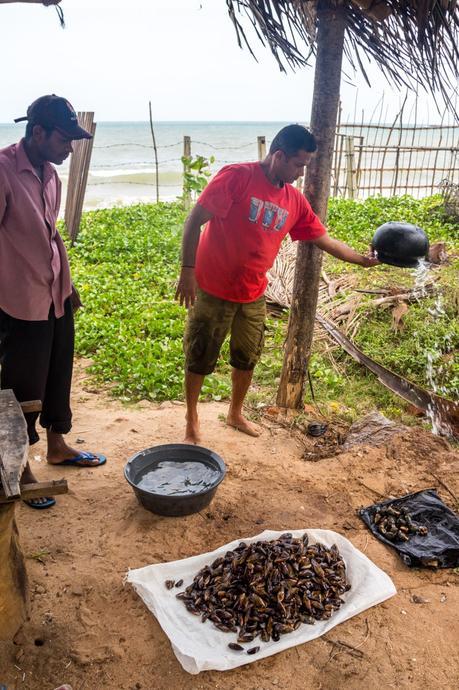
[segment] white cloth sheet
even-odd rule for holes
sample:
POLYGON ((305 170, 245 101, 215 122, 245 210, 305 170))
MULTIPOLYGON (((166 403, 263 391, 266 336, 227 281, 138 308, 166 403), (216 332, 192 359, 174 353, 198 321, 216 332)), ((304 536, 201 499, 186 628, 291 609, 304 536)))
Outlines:
POLYGON ((301 530, 267 531, 248 539, 238 539, 211 552, 177 561, 152 565, 128 571, 127 579, 156 618, 171 642, 175 655, 184 669, 191 674, 196 674, 204 670, 227 670, 250 663, 319 637, 337 625, 396 594, 392 580, 344 537, 333 531, 318 529, 301 530), (288 531, 295 537, 302 537, 306 531, 310 543, 320 542, 329 547, 336 544, 345 562, 347 579, 353 587, 341 597, 346 602, 327 620, 319 621, 312 625, 301 625, 296 631, 281 636, 280 641, 264 643, 258 638, 243 647, 248 649, 259 645, 260 651, 254 655, 230 650, 227 643, 236 641, 236 634, 220 632, 210 620, 202 623, 199 617, 188 613, 182 601, 176 598, 176 594, 190 584, 199 570, 220 556, 237 547, 241 541, 250 543, 261 540, 269 541, 288 531), (164 583, 169 579, 177 581, 183 579, 183 587, 168 590, 164 583))

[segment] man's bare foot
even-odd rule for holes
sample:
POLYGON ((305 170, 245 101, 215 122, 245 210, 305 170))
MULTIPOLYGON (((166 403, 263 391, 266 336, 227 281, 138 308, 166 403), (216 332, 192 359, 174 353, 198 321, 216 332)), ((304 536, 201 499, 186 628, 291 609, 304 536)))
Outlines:
POLYGON ((20 484, 29 484, 36 483, 39 481, 38 480, 33 473, 31 469, 30 464, 28 461, 22 473, 20 484))
MULTIPOLYGON (((67 451, 60 452, 47 455, 47 462, 52 465, 57 465, 61 464, 66 460, 71 460, 81 455, 81 451, 76 450, 69 447, 67 451)), ((81 457, 75 464, 82 467, 91 467, 100 465, 100 459, 96 456, 89 453, 89 457, 81 457)))
POLYGON ((229 413, 226 420, 227 425, 232 427, 250 436, 255 437, 260 436, 261 430, 255 425, 251 423, 247 420, 240 414, 233 414, 229 413))
MULTIPOLYGON (((23 471, 20 481, 21 485, 38 483, 38 481, 32 471, 29 463, 27 463, 23 471)), ((38 498, 29 499, 25 501, 30 507, 34 507, 47 504, 51 499, 48 497, 36 497, 38 498)))
POLYGON ((192 422, 187 420, 186 427, 185 437, 183 442, 187 444, 195 445, 199 445, 201 442, 200 427, 198 421, 192 422))

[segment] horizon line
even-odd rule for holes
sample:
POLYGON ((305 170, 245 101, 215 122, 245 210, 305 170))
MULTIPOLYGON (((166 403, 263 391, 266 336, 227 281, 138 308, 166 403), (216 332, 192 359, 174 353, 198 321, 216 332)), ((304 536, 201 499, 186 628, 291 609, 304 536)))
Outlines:
MULTIPOLYGON (((259 119, 243 120, 193 120, 153 120, 153 124, 279 124, 299 122, 305 124, 305 120, 263 120, 259 119)), ((95 120, 96 124, 150 124, 149 119, 138 119, 128 120, 124 119, 108 120, 95 120)), ((349 121, 340 123, 340 127, 352 126, 363 127, 368 126, 377 127, 394 126, 392 121, 382 123, 349 121)), ((402 126, 411 127, 409 126, 424 127, 438 127, 444 128, 448 127, 459 128, 459 124, 423 123, 417 123, 405 122, 402 126)), ((18 123, 12 122, 0 122, 0 126, 8 126, 23 125, 23 123, 18 123)))

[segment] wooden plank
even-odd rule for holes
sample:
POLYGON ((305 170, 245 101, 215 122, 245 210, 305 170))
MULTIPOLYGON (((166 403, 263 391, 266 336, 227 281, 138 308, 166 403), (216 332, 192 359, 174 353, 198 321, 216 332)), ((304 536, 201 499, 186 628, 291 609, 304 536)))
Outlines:
MULTIPOLYGON (((38 482, 31 484, 23 484, 21 487, 21 494, 20 498, 24 500, 61 494, 68 493, 68 484, 66 480, 62 479, 61 480, 57 480, 38 482)), ((8 498, 0 493, 0 504, 7 504, 19 499, 16 498, 8 498)))
POLYGON ((22 410, 11 389, 0 390, 0 477, 6 497, 20 497, 20 491, 19 483, 24 468, 27 462, 28 444, 27 426, 22 410))

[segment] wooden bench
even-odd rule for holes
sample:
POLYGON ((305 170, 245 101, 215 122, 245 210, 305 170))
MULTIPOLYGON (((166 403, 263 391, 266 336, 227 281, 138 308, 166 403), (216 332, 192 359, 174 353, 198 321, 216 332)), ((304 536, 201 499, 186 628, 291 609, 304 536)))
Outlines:
POLYGON ((67 482, 63 480, 23 485, 19 484, 28 456, 28 440, 26 423, 23 412, 41 411, 41 401, 33 401, 19 404, 11 390, 0 390, 0 568, 0 640, 12 639, 26 618, 28 605, 28 582, 23 553, 20 546, 19 535, 15 518, 15 505, 18 500, 35 498, 68 492, 67 482))

